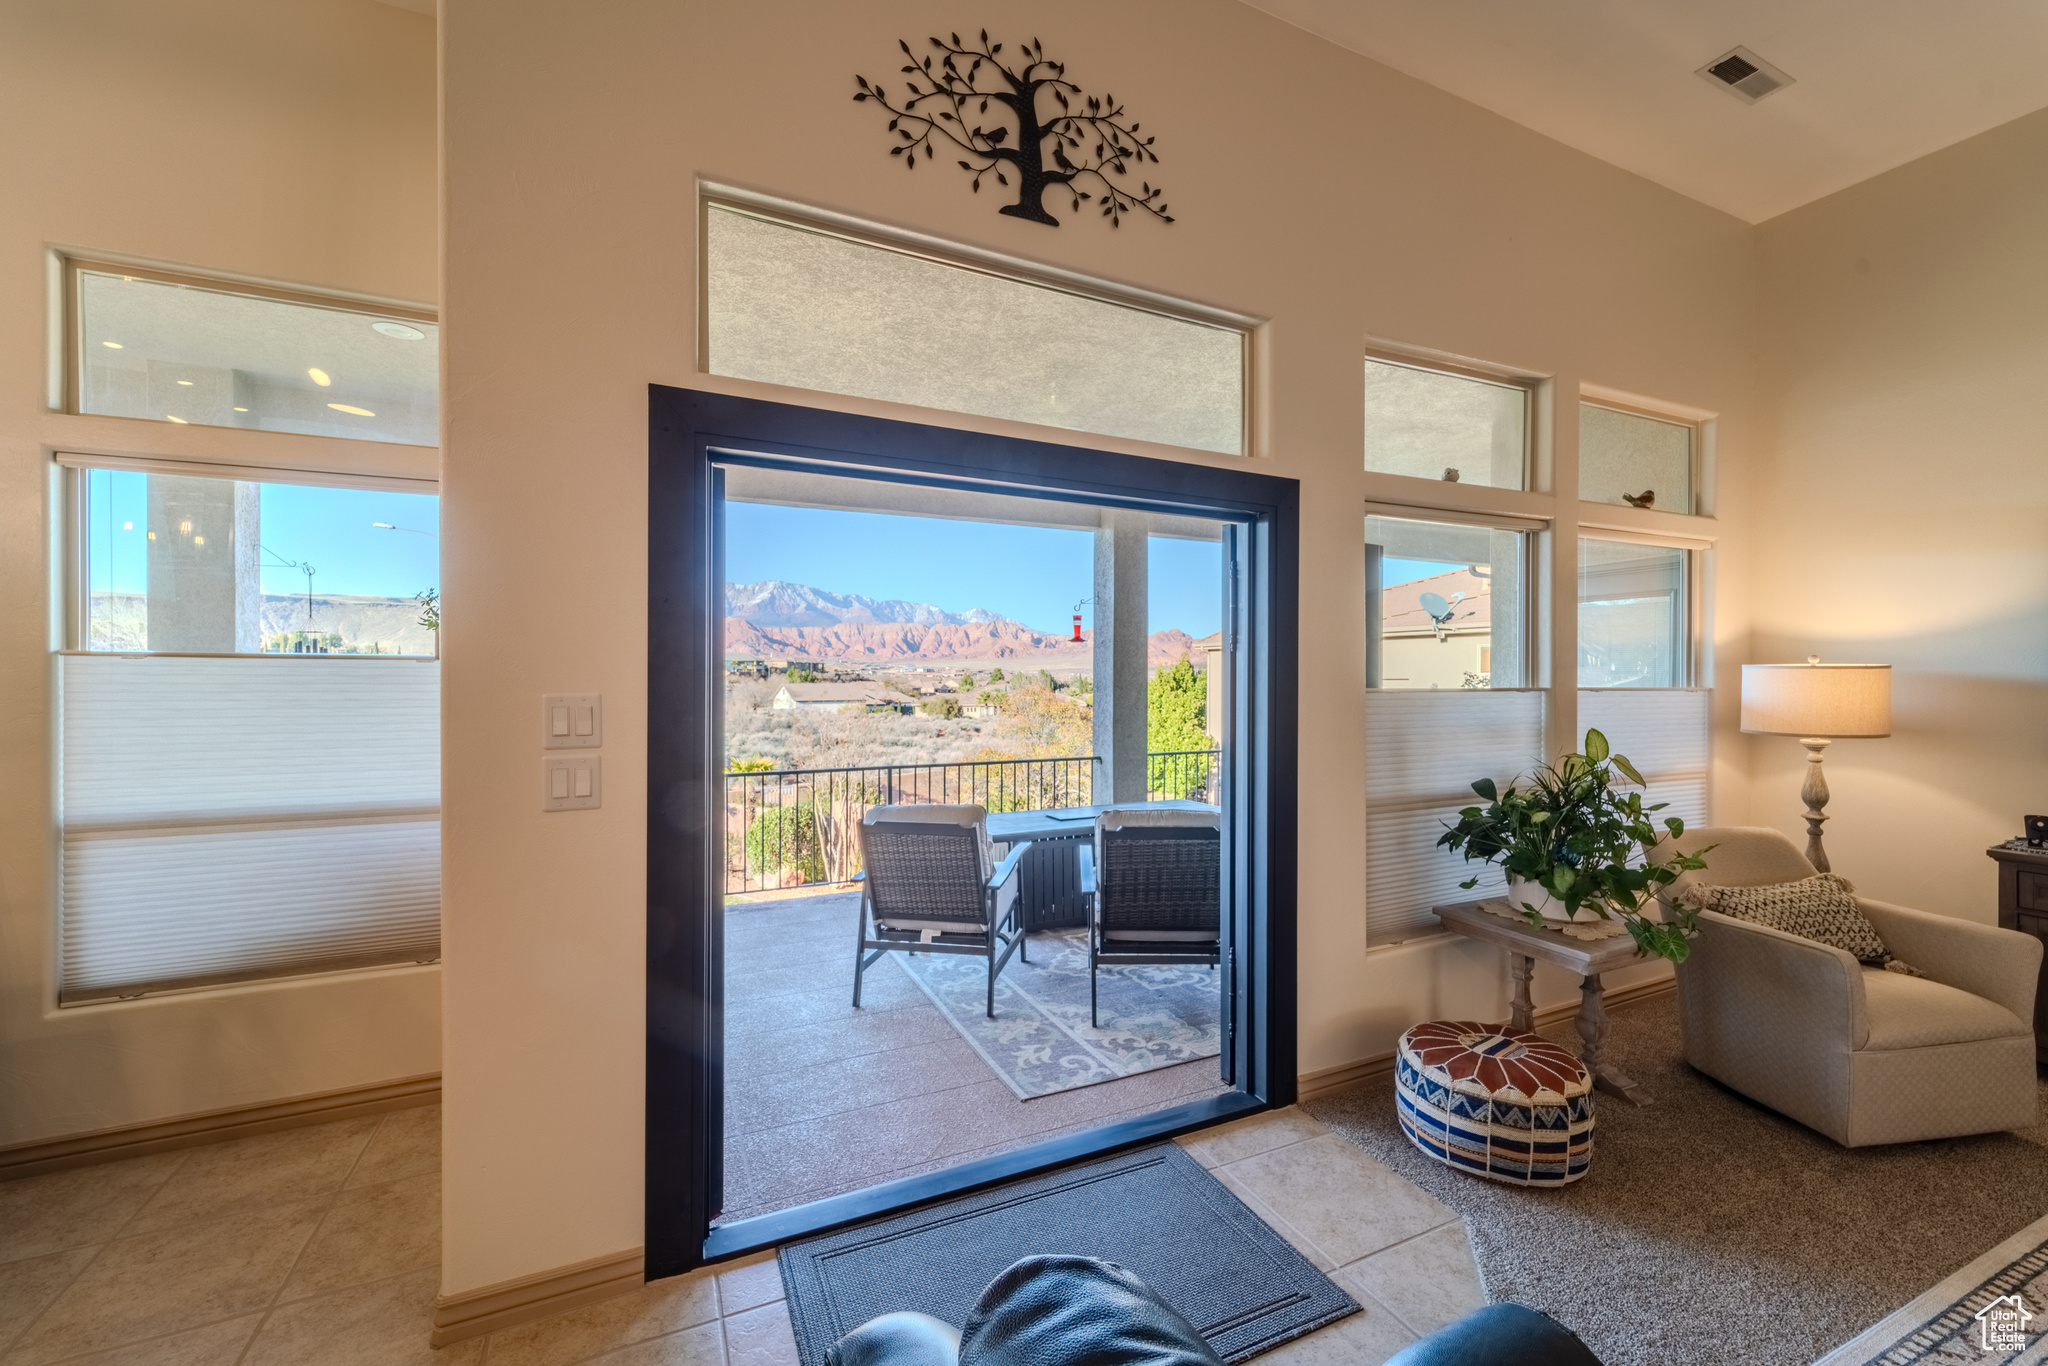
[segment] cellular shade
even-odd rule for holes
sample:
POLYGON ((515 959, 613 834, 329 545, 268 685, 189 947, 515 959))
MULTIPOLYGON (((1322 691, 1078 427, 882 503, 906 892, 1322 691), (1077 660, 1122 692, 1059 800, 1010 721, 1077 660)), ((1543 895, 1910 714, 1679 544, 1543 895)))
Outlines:
POLYGON ((1891 677, 1889 665, 1849 664, 1808 664, 1743 665, 1741 729, 1746 732, 1820 738, 1883 737, 1891 733, 1891 677))
POLYGON ((713 204, 705 214, 705 304, 709 370, 715 374, 1233 454, 1244 453, 1245 333, 1239 329, 1153 311, 857 241, 713 204))
POLYGON ((61 1003, 71 1004, 184 987, 341 967, 431 960, 439 955, 439 665, 432 660, 255 656, 214 658, 67 655, 63 657, 61 1003))
POLYGON ((1598 729, 1608 739, 1611 751, 1627 757, 1645 779, 1645 801, 1669 804, 1654 816, 1659 825, 1665 817, 1676 816, 1692 827, 1706 824, 1708 814, 1709 744, 1709 691, 1704 689, 1618 689, 1614 690, 1582 690, 1578 695, 1579 729, 1598 729))
POLYGON ((1432 906, 1504 894, 1506 882, 1497 867, 1466 862, 1461 856, 1436 847, 1436 841, 1463 808, 1479 803, 1469 784, 1487 776, 1502 785, 1534 766, 1543 750, 1543 693, 1536 691, 1385 691, 1367 693, 1367 945, 1378 947, 1440 930, 1432 906), (1476 874, 1480 885, 1468 891, 1457 885, 1476 874))

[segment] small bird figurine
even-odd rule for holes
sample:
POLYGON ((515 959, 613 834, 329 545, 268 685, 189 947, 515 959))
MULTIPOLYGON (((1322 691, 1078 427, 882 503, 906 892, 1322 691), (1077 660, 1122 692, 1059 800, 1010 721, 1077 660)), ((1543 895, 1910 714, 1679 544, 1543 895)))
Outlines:
POLYGON ((1460 470, 1454 467, 1446 467, 1442 476, 1442 480, 1446 482, 1459 482, 1461 477, 1460 470))
POLYGON ((1655 494, 1654 489, 1646 489, 1641 495, 1623 494, 1623 501, 1632 507, 1647 509, 1653 507, 1655 500, 1655 494))

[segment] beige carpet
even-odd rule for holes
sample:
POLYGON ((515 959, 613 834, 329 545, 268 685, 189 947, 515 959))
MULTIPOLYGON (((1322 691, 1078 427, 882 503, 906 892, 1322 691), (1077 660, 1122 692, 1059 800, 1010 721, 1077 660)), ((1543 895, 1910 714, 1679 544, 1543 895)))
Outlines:
MULTIPOLYGON (((1389 1078, 1304 1107, 1463 1215, 1489 1297, 1537 1306, 1579 1333, 1607 1366, 1807 1366, 2048 1211, 2048 1131, 2006 1134, 1849 1151, 1695 1073, 1680 1060, 1675 1002, 1669 997, 1615 1012, 1608 1048, 1614 1061, 1645 1083, 1655 1102, 1640 1109, 1603 1095, 1593 1168, 1583 1181, 1562 1190, 1534 1191, 1504 1186, 1449 1169, 1419 1153, 1399 1134, 1389 1078)), ((1568 1028, 1552 1035, 1577 1046, 1568 1028)))

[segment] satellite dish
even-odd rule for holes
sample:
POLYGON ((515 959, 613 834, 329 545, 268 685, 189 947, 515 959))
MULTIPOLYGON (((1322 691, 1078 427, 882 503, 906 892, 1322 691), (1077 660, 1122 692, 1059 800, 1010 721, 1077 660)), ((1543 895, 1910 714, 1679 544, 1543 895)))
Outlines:
POLYGON ((1439 621, 1444 620, 1450 612, 1450 603, 1442 595, 1432 592, 1425 592, 1420 595, 1420 603, 1426 612, 1439 621))

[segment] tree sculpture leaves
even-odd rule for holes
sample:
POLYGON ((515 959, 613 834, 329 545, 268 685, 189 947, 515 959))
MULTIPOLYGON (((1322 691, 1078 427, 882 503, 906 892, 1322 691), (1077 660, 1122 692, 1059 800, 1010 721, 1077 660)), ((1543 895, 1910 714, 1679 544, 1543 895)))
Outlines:
POLYGON ((934 160, 936 139, 967 155, 956 159, 977 193, 985 176, 1017 194, 1000 212, 1057 227, 1059 221, 1042 205, 1045 191, 1056 188, 1067 194, 1074 212, 1093 201, 1116 227, 1125 213, 1141 210, 1164 222, 1172 222, 1162 189, 1142 180, 1137 191, 1108 179, 1127 175, 1132 164, 1157 163, 1152 137, 1140 137, 1138 122, 1126 122, 1124 107, 1110 95, 1090 96, 1065 78, 1065 64, 1047 60, 1038 39, 1023 45, 1011 62, 1001 60, 1003 47, 982 30, 977 47, 964 44, 957 33, 929 40, 936 53, 919 61, 906 41, 898 41, 905 58, 907 98, 892 99, 881 82, 856 75, 855 102, 874 101, 892 116, 887 129, 898 141, 889 152, 913 170, 919 159, 934 160))

